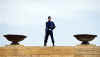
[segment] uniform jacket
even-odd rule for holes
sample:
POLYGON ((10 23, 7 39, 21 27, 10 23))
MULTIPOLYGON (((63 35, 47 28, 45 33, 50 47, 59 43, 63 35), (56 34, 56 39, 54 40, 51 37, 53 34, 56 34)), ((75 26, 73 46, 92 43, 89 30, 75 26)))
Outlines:
POLYGON ((56 26, 55 25, 53 21, 50 21, 46 22, 46 31, 51 30, 52 32, 53 28, 54 30, 56 26))

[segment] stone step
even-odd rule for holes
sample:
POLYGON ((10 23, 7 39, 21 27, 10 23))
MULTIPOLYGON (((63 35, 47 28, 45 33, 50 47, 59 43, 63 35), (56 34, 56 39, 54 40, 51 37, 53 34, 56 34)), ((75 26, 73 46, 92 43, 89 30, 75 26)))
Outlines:
POLYGON ((8 45, 10 46, 0 47, 0 55, 1 57, 5 56, 8 57, 6 56, 13 57, 13 56, 17 57, 15 56, 19 57, 23 57, 27 56, 30 57, 28 56, 33 57, 87 57, 85 56, 90 57, 100 57, 100 47, 98 46, 62 46, 48 47, 33 46, 29 46, 17 45, 8 45))

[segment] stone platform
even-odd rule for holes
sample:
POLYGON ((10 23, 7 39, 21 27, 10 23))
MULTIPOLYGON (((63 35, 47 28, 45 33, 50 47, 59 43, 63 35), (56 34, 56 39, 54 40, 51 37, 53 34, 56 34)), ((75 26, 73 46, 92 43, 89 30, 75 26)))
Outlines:
POLYGON ((0 57, 100 57, 100 46, 89 45, 85 45, 73 46, 62 46, 50 47, 46 47, 34 46, 30 46, 16 45, 8 45, 10 46, 0 47, 0 57))

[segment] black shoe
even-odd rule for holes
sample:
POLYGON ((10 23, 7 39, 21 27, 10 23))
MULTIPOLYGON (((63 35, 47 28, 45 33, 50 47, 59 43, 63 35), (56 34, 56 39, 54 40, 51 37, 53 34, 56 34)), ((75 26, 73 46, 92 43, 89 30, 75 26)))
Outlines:
POLYGON ((55 46, 54 44, 53 47, 55 46))
POLYGON ((45 43, 44 46, 47 46, 45 43))

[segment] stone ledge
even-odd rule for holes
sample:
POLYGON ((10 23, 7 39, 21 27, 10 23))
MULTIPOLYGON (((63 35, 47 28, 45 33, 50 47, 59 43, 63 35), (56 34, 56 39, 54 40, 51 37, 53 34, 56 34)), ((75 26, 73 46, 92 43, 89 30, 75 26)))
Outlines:
POLYGON ((46 47, 32 46, 28 46, 18 45, 16 46, 10 46, 0 47, 0 56, 3 57, 15 57, 13 56, 18 57, 23 57, 28 56, 33 57, 37 56, 38 57, 100 57, 100 46, 82 46, 84 45, 80 46, 62 46, 50 47, 46 47))

